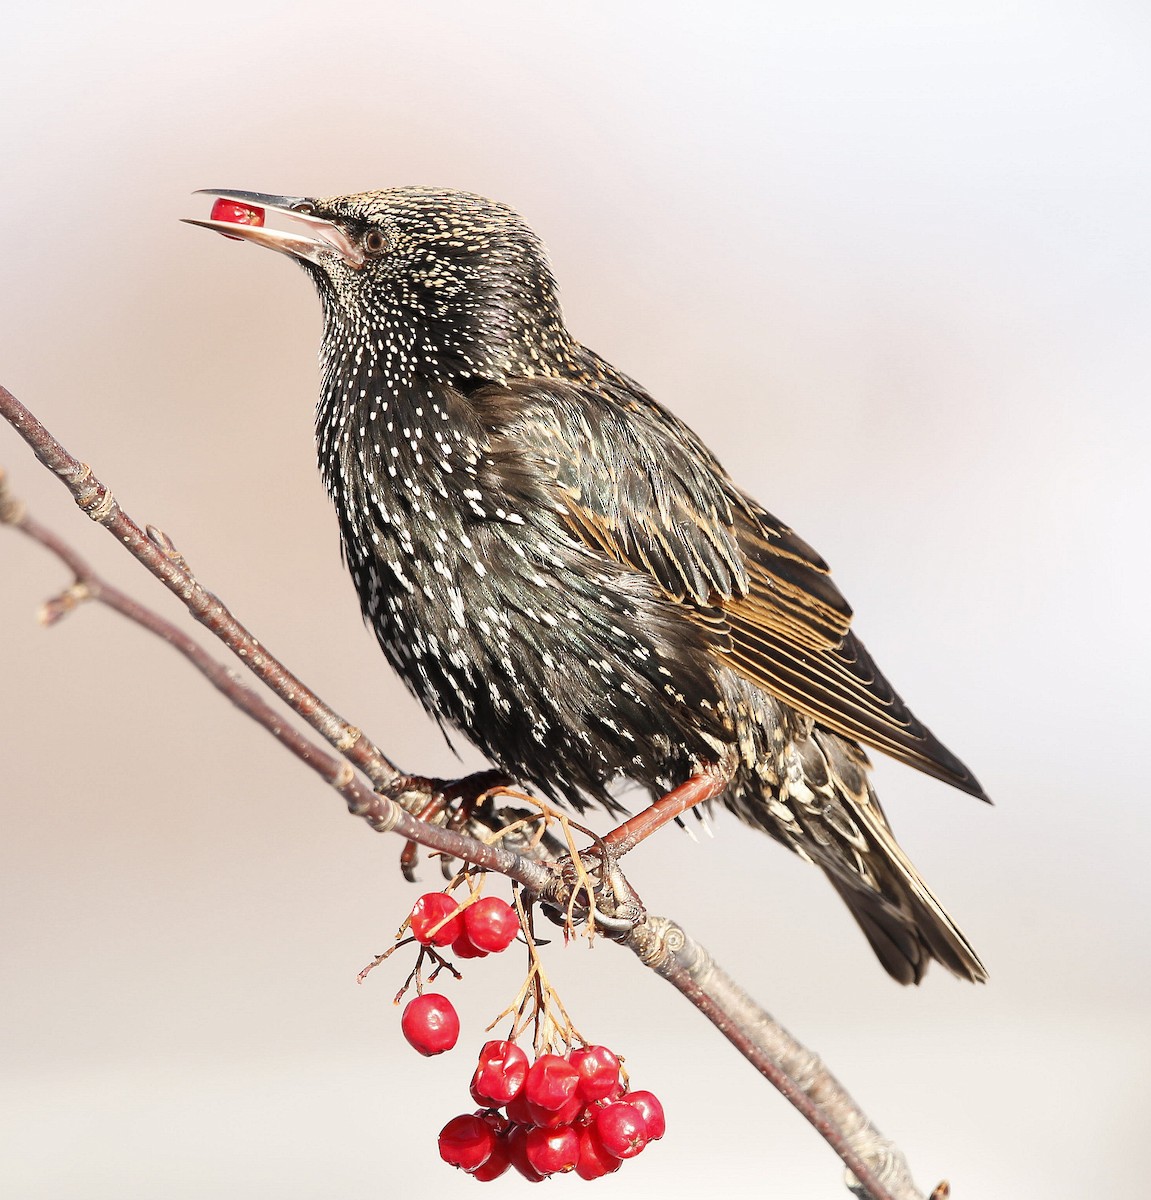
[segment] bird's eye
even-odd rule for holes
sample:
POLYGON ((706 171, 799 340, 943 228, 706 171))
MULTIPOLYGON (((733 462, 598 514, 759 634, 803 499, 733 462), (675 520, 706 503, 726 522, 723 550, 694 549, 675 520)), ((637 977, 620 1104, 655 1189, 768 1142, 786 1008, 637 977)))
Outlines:
POLYGON ((369 229, 365 234, 363 238, 363 247, 368 253, 375 254, 381 254, 387 247, 387 239, 383 232, 377 229, 369 229))
POLYGON ((302 201, 292 206, 292 211, 305 215, 309 215, 314 212, 315 206, 309 201, 302 201))

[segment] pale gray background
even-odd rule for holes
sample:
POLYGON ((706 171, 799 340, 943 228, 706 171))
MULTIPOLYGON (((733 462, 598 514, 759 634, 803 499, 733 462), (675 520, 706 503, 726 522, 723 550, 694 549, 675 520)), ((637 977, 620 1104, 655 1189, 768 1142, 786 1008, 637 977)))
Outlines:
MULTIPOLYGON (((1147 521, 1149 14, 1136 3, 727 4, 347 3, 34 5, 6 17, 0 55, 4 245, 0 377, 112 485, 132 514, 167 529, 203 579, 290 664, 411 768, 447 774, 459 768, 362 630, 311 456, 318 305, 292 264, 176 223, 208 210, 197 186, 321 194, 416 182, 465 186, 519 207, 550 244, 572 328, 699 428, 736 477, 831 559, 869 648, 922 716, 973 766, 999 804, 992 809, 886 761, 875 774, 901 840, 988 962, 991 984, 965 987, 936 969, 916 991, 889 982, 824 880, 775 846, 722 818, 701 846, 671 832, 637 854, 630 873, 654 910, 675 913, 834 1069, 906 1152, 925 1187, 948 1174, 960 1200, 1133 1195, 1145 1186, 1151 984, 1145 748, 1147 521)), ((415 894, 395 872, 396 845, 373 836, 260 732, 234 714, 168 650, 106 612, 86 611, 45 633, 32 614, 66 575, 35 547, 0 534, 0 718, 4 801, 0 1195, 24 1198, 477 1196, 477 1186, 435 1160, 435 1131, 465 1103, 472 1048, 517 983, 512 963, 485 963, 457 990, 469 1049, 426 1063, 402 1045, 390 1000, 400 968, 356 988, 355 970, 385 943, 415 894)), ((675 994, 607 945, 552 953, 555 977, 586 1033, 626 1052, 635 1077, 666 1097, 672 1133, 596 1195, 843 1196, 832 1154, 675 994)), ((84 520, 13 435, 0 429, 0 455, 20 493, 118 580, 172 614, 176 605, 84 520)))

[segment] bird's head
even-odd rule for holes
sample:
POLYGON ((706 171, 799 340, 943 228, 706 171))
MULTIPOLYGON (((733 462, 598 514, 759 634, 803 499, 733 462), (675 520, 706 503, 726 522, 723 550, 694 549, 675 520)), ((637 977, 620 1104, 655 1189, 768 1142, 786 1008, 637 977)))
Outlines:
POLYGON ((290 255, 303 265, 317 285, 325 310, 325 352, 342 356, 366 344, 390 371, 428 374, 450 383, 469 378, 501 379, 514 374, 550 374, 564 360, 569 345, 550 268, 541 242, 510 208, 473 194, 445 189, 407 187, 326 198, 290 197, 211 189, 208 193, 235 203, 236 211, 261 209, 285 228, 217 220, 189 222, 290 255))

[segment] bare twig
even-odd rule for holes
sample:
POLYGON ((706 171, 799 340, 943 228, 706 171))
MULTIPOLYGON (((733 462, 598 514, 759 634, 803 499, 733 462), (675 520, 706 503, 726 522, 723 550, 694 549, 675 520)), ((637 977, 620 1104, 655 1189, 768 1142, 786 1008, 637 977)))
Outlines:
POLYGON ((358 729, 346 722, 268 652, 219 600, 200 586, 164 535, 157 533, 155 541, 121 510, 111 491, 94 475, 90 467, 73 457, 47 430, 38 419, 5 388, 0 385, 0 413, 25 440, 41 463, 60 478, 83 513, 107 529, 124 547, 185 604, 192 616, 205 626, 255 674, 380 789, 390 789, 407 777, 358 729))
POLYGON ((73 571, 76 581, 41 609, 41 621, 52 625, 84 599, 103 604, 163 639, 192 663, 214 687, 342 795, 350 811, 380 832, 394 832, 425 847, 511 877, 538 894, 548 896, 554 889, 554 875, 539 862, 495 845, 488 845, 478 839, 418 820, 391 798, 370 791, 349 766, 310 741, 230 671, 174 625, 99 577, 71 547, 26 513, 25 507, 9 497, 0 471, 0 523, 10 525, 55 554, 73 571))
MULTIPOLYGON (((544 839, 529 840, 524 854, 419 820, 389 796, 372 793, 358 780, 348 763, 360 767, 378 788, 393 791, 408 780, 361 732, 345 722, 265 650, 219 601, 199 586, 168 539, 151 528, 146 535, 84 464, 72 457, 8 391, 0 386, 0 413, 20 432, 41 461, 63 479, 82 511, 109 529, 129 551, 181 598, 191 613, 234 652, 270 688, 316 729, 348 760, 343 764, 284 722, 266 702, 173 625, 98 577, 71 548, 33 519, 6 492, 0 474, 0 518, 53 552, 73 571, 75 582, 44 607, 41 618, 51 623, 87 599, 104 604, 167 641, 199 669, 217 689, 341 793, 350 811, 379 831, 394 831, 404 838, 521 882, 532 898, 542 898, 562 910, 570 899, 558 874, 538 859, 547 857, 544 839)), ((687 997, 826 1139, 848 1168, 848 1187, 869 1200, 923 1200, 899 1151, 880 1134, 815 1055, 805 1049, 737 987, 700 945, 669 919, 648 915, 644 924, 617 938, 687 997)), ((411 790, 427 799, 432 781, 413 780, 411 790)), ((947 1195, 945 1183, 932 1192, 933 1200, 947 1195)))

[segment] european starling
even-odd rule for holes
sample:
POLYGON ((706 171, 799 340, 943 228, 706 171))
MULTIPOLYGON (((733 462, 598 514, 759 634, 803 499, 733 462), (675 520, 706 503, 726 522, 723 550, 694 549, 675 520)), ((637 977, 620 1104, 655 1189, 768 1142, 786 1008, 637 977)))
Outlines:
POLYGON ((862 742, 985 800, 976 778, 911 714, 850 629, 851 611, 816 551, 736 486, 698 437, 632 380, 574 339, 565 327, 545 249, 519 217, 503 205, 459 191, 411 187, 320 199, 213 190, 241 221, 275 213, 292 231, 221 221, 193 222, 289 254, 302 264, 319 291, 324 319, 317 429, 319 466, 338 515, 344 554, 366 619, 396 670, 436 720, 462 730, 500 769, 579 809, 592 801, 619 813, 611 783, 628 779, 658 797, 702 772, 722 773, 722 801, 732 812, 824 870, 891 976, 918 983, 932 957, 966 980, 984 980, 985 969, 896 842, 872 788, 862 742))

